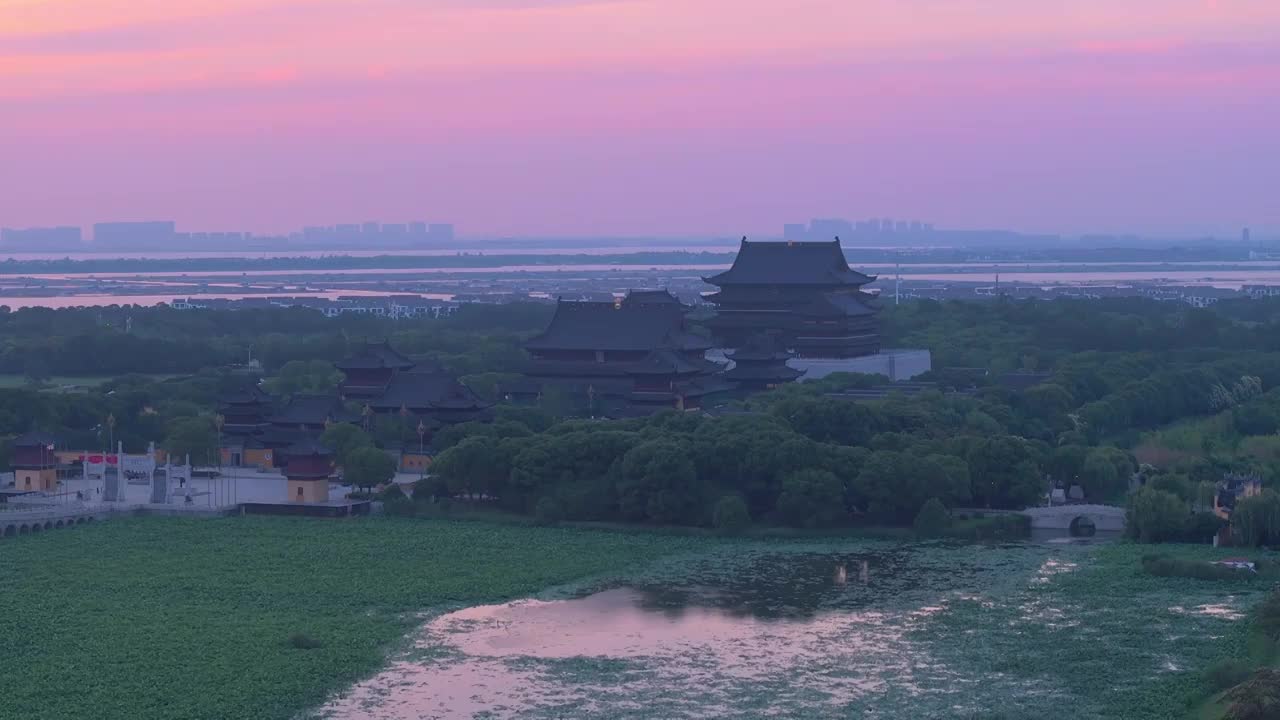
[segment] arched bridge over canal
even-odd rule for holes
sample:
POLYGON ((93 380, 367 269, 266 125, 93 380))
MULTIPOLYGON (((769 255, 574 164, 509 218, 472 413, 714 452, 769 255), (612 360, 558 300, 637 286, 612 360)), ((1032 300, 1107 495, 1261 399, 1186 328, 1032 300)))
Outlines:
POLYGON ((1105 505, 1079 504, 1029 508, 1021 512, 1031 518, 1032 529, 1042 529, 1072 531, 1079 527, 1086 519, 1098 531, 1122 531, 1125 527, 1125 508, 1105 505))

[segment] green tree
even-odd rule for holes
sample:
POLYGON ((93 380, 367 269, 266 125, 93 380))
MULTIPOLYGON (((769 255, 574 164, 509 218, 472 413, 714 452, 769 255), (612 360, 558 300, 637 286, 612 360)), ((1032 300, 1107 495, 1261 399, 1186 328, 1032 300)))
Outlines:
POLYGON ((913 521, 913 528, 916 534, 922 537, 938 537, 944 535, 951 526, 952 518, 943 503, 937 498, 931 498, 923 505, 913 521))
POLYGON ((867 510, 890 521, 905 524, 911 521, 930 498, 939 498, 941 502, 957 505, 970 499, 970 478, 967 464, 958 457, 939 454, 921 455, 911 452, 877 451, 867 457, 853 483, 857 496, 865 501, 867 510))
POLYGON ((396 471, 396 463, 387 453, 372 447, 362 447, 351 451, 343 465, 343 477, 345 481, 358 488, 370 489, 393 479, 396 471))
MULTIPOLYGON (((1147 487, 1173 494, 1189 503, 1197 500, 1197 494, 1198 488, 1192 485, 1185 476, 1173 473, 1160 473, 1149 478, 1146 483, 1147 487)), ((1213 503, 1210 496, 1206 504, 1213 503)))
POLYGON ((623 516, 632 520, 643 520, 664 524, 698 524, 702 522, 706 507, 706 493, 698 478, 696 468, 683 445, 667 440, 655 440, 635 446, 623 456, 615 472, 618 504, 623 516))
POLYGON ((790 473, 784 477, 777 503, 777 511, 782 520, 791 526, 809 528, 824 527, 836 524, 846 517, 843 504, 844 486, 837 476, 828 471, 817 469, 804 469, 790 473))
POLYGON ((323 360, 290 360, 283 365, 276 376, 266 381, 265 385, 270 393, 287 397, 302 393, 311 393, 320 394, 334 391, 342 380, 342 374, 330 362, 323 360))
POLYGON ((1073 444, 1066 444, 1055 448, 1051 457, 1049 470, 1053 478, 1065 484, 1071 484, 1076 482, 1084 471, 1085 462, 1089 455, 1091 449, 1085 445, 1073 444))
POLYGON ((171 424, 169 431, 163 441, 163 447, 177 463, 189 456, 193 463, 209 464, 215 462, 219 452, 217 429, 211 419, 205 417, 180 418, 171 424))
POLYGON ((1181 499, 1170 493, 1145 487, 1131 496, 1126 521, 1126 532, 1133 538, 1145 543, 1158 543, 1179 539, 1184 532, 1190 516, 1188 507, 1181 499))
POLYGON ((1122 494, 1127 485, 1126 479, 1121 477, 1106 448, 1097 448, 1090 452, 1086 457, 1080 473, 1080 482, 1088 499, 1093 502, 1103 503, 1122 494))
POLYGON ((432 475, 443 481, 451 494, 480 494, 490 498, 500 498, 506 493, 516 446, 504 440, 485 436, 467 438, 442 453, 434 459, 431 468, 432 475))
POLYGON ((997 436, 981 439, 970 448, 967 459, 969 467, 974 500, 990 507, 1018 509, 1039 503, 1047 489, 1035 459, 1035 455, 1029 443, 1020 438, 1011 436, 997 436))
POLYGON ((1280 493, 1269 489, 1259 495, 1239 500, 1231 514, 1231 523, 1243 544, 1255 546, 1280 542, 1280 493))
POLYGON ((1233 408, 1231 413, 1233 426, 1238 433, 1244 436, 1263 435, 1273 435, 1280 429, 1280 414, 1275 406, 1265 400, 1269 398, 1263 398, 1233 408))
POLYGON ((334 452, 337 464, 344 467, 352 454, 358 450, 373 447, 373 440, 364 430, 355 425, 347 423, 338 423, 327 427, 321 436, 320 443, 334 452))
POLYGON ((751 518, 745 501, 737 493, 721 497, 716 503, 713 510, 713 526, 723 532, 733 534, 741 532, 750 526, 751 518))

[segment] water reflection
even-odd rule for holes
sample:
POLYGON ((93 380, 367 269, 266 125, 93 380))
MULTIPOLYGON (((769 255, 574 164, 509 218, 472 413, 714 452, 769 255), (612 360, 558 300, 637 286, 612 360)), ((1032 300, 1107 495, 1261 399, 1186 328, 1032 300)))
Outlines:
POLYGON ((953 675, 907 635, 943 607, 938 592, 954 582, 971 583, 983 570, 960 562, 936 566, 906 549, 853 554, 773 553, 714 558, 653 577, 560 600, 529 599, 500 605, 473 607, 440 616, 425 625, 416 646, 427 658, 401 661, 323 709, 324 716, 338 718, 501 717, 589 717, 605 709, 615 716, 639 695, 663 695, 635 710, 641 717, 706 717, 754 703, 827 715, 885 692, 914 693, 924 684, 944 683, 953 675), (886 599, 907 599, 901 607, 889 607, 886 599))
POLYGON ((625 583, 609 583, 566 596, 468 608, 434 617, 419 631, 412 652, 319 710, 320 716, 355 720, 427 718, 702 718, 706 717, 901 718, 973 718, 999 705, 1008 717, 1055 717, 1055 710, 1068 706, 1081 708, 1078 717, 1097 717, 1090 699, 1068 686, 1058 670, 1064 658, 1078 666, 1124 653, 1136 671, 1130 684, 1194 661, 1216 627, 1233 616, 1234 602, 1212 594, 1152 618, 1152 604, 1068 602, 1054 588, 1080 574, 1091 548, 1012 543, 1004 545, 866 545, 858 552, 727 550, 659 565, 625 583), (1154 654, 1149 647, 1128 648, 1125 633, 1139 617, 1155 631, 1174 636, 1154 654))

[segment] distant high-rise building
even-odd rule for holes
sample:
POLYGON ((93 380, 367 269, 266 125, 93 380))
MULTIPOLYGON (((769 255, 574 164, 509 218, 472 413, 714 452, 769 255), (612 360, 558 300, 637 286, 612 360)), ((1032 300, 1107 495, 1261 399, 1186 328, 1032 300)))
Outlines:
POLYGON ((405 235, 408 231, 406 225, 402 223, 387 223, 382 226, 382 234, 385 236, 397 237, 405 235))
POLYGON ((1245 227, 1242 231, 1242 243, 1246 244, 1250 244, 1251 240, 1251 233, 1249 228, 1245 227))
POLYGON ((808 230, 805 224, 801 223, 786 223, 783 227, 783 239, 789 241, 802 241, 806 239, 808 234, 808 230))
POLYGON ((408 231, 410 235, 421 236, 427 234, 427 224, 422 221, 413 221, 408 224, 408 231))
POLYGON ((371 221, 362 223, 362 234, 371 237, 379 235, 381 231, 381 226, 379 222, 371 221))
POLYGON ((79 246, 82 242, 82 235, 81 228, 73 226, 59 226, 16 229, 12 228, 6 228, 0 229, 0 243, 9 246, 29 246, 35 249, 45 249, 57 247, 79 246))
POLYGON ((809 237, 813 239, 829 240, 842 235, 851 235, 853 231, 853 225, 847 220, 836 218, 815 218, 810 221, 809 237))
POLYGON ((141 222, 117 222, 95 223, 93 237, 95 245, 102 247, 163 247, 172 242, 177 231, 174 221, 145 221, 141 222))

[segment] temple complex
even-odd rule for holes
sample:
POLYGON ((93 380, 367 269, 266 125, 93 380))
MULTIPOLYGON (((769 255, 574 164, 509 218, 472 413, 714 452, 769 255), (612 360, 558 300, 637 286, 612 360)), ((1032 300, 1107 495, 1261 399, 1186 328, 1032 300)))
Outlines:
POLYGON ((509 396, 540 396, 549 390, 563 392, 585 400, 592 416, 620 410, 647 412, 667 408, 690 410, 699 408, 707 395, 732 389, 717 373, 721 366, 704 358, 712 344, 708 338, 692 332, 685 319, 688 308, 665 290, 655 291, 631 291, 626 297, 612 302, 581 302, 559 301, 553 318, 545 331, 524 344, 532 357, 524 382, 511 386, 509 396))
POLYGON ((223 396, 219 406, 222 440, 222 463, 261 467, 284 467, 289 449, 319 438, 328 426, 340 423, 358 424, 373 433, 381 418, 391 417, 405 424, 407 434, 414 436, 414 446, 424 447, 434 431, 445 425, 490 418, 492 404, 483 400, 435 362, 416 362, 395 351, 387 342, 361 344, 352 355, 334 364, 344 375, 336 392, 321 394, 296 394, 285 401, 275 400, 255 384, 223 396))
POLYGON ((876 354, 880 349, 876 298, 861 288, 876 279, 851 269, 837 240, 830 242, 750 242, 744 238, 731 269, 703 280, 720 288, 705 299, 717 306, 717 316, 709 322, 710 329, 724 347, 743 348, 761 333, 773 336, 777 344, 803 358, 851 358, 876 354))

